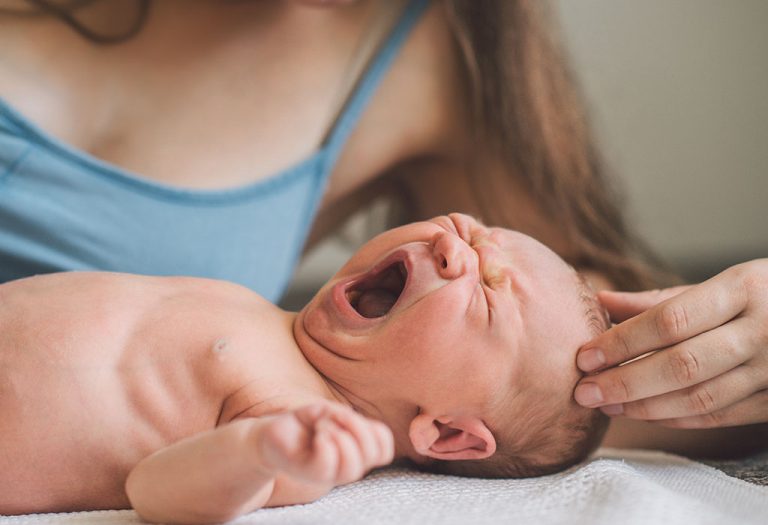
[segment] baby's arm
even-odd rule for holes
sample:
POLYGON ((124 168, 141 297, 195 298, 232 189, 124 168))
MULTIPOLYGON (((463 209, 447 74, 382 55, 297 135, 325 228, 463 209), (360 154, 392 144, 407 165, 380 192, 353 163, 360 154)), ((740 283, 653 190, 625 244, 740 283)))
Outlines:
POLYGON ((206 523, 226 521, 271 503, 286 504, 307 502, 307 487, 320 487, 310 491, 317 498, 334 486, 359 479, 371 468, 389 463, 393 456, 392 432, 382 423, 366 418, 339 404, 322 402, 275 416, 242 419, 180 441, 149 456, 136 465, 126 481, 126 491, 133 507, 146 520, 157 522, 190 523, 206 523), (288 481, 275 491, 277 477, 288 481), (301 493, 291 494, 290 487, 294 487, 301 493))

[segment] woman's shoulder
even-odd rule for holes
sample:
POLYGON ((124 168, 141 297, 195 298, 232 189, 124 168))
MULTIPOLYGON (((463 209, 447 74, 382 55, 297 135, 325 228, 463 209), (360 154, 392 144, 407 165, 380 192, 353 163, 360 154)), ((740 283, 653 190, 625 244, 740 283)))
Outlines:
MULTIPOLYGON (((351 51, 367 28, 380 0, 356 3, 352 8, 319 9, 286 2, 235 3, 215 9, 207 2, 174 14, 171 3, 155 3, 149 22, 138 35, 118 45, 106 46, 89 42, 57 20, 0 15, 0 23, 16 29, 0 37, 7 45, 0 46, 0 96, 36 124, 69 144, 109 163, 159 182, 197 188, 231 187, 262 180, 300 161, 317 148, 334 119, 332 110, 351 51)), ((360 112, 331 172, 322 208, 338 204, 363 186, 403 166, 413 169, 413 159, 442 162, 460 159, 466 147, 469 125, 465 80, 458 49, 443 2, 433 2, 414 27, 364 109, 360 112)))
POLYGON ((466 81, 460 53, 442 2, 434 2, 416 26, 387 73, 347 142, 336 166, 326 197, 326 203, 348 195, 366 183, 404 167, 412 173, 435 164, 459 164, 470 147, 471 126, 466 81))

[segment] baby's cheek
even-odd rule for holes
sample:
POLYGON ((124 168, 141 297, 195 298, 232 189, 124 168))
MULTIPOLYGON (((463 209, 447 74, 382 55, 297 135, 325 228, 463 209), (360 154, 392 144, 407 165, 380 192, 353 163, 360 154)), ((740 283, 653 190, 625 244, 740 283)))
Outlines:
POLYGON ((419 347, 431 342, 435 339, 433 335, 434 331, 432 324, 431 316, 419 315, 413 312, 405 322, 399 323, 389 333, 388 339, 393 348, 405 351, 412 351, 419 352, 419 347))
POLYGON ((390 331, 389 336, 393 348, 414 355, 426 355, 433 352, 439 352, 441 347, 445 345, 445 340, 453 331, 455 321, 449 318, 444 309, 436 308, 412 308, 410 312, 390 331))

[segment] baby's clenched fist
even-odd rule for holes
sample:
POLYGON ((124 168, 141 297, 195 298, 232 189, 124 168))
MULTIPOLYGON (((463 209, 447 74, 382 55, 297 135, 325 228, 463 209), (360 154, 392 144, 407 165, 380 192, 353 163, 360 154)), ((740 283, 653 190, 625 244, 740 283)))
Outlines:
POLYGON ((286 475, 303 482, 339 485, 359 480, 372 468, 390 463, 394 455, 394 445, 392 433, 385 424, 361 415, 339 403, 324 402, 305 406, 277 416, 262 427, 256 436, 256 444, 263 467, 277 474, 286 475))

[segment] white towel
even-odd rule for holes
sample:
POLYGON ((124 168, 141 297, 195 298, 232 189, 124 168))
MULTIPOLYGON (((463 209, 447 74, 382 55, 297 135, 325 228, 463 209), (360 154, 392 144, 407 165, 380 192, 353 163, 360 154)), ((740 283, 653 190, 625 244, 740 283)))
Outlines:
MULTIPOLYGON (((485 480, 432 475, 394 468, 379 471, 359 482, 336 489, 319 501, 307 505, 261 510, 235 520, 237 525, 248 524, 371 524, 456 525, 479 524, 585 524, 618 525, 646 524, 683 525, 768 524, 768 487, 758 486, 730 477, 715 469, 677 456, 657 452, 602 449, 589 462, 562 473, 539 478, 516 480, 485 480)), ((0 517, 0 524, 137 524, 141 522, 131 510, 0 517)))

